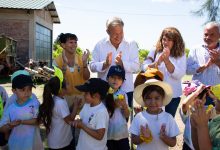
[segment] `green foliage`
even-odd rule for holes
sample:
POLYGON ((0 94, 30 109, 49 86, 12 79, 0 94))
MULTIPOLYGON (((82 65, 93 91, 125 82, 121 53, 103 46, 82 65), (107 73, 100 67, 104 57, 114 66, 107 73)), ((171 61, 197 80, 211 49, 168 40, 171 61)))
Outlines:
POLYGON ((220 10, 219 12, 220 6, 220 1, 218 0, 208 0, 204 1, 200 9, 196 11, 191 12, 193 13, 193 14, 201 17, 202 16, 207 16, 207 22, 212 21, 220 21, 220 10))
POLYGON ((190 50, 187 48, 185 48, 186 57, 188 58, 189 52, 190 50))
POLYGON ((144 63, 143 62, 146 58, 149 52, 149 50, 144 49, 140 49, 139 52, 139 57, 140 63, 144 63))

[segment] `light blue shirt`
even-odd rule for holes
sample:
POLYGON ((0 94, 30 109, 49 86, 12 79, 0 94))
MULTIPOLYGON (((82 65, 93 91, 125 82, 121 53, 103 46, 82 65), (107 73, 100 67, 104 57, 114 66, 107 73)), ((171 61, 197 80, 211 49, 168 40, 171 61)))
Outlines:
MULTIPOLYGON (((215 85, 220 83, 220 69, 217 65, 213 64, 206 69, 202 72, 198 73, 196 73, 196 70, 201 66, 207 63, 210 57, 208 50, 205 45, 203 45, 197 48, 193 48, 195 49, 190 50, 189 55, 187 61, 187 68, 186 73, 190 75, 193 75, 193 80, 198 80, 204 84, 207 85, 215 85)), ((218 52, 220 52, 220 44, 217 45, 219 45, 217 49, 218 52)))

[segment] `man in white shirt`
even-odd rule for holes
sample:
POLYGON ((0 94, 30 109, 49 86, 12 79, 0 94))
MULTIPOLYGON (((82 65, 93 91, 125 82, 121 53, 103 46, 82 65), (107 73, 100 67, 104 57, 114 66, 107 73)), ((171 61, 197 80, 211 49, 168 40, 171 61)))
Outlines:
POLYGON ((115 17, 114 18, 108 19, 106 25, 106 32, 108 33, 109 37, 103 39, 97 43, 93 51, 92 56, 92 60, 90 64, 90 68, 92 72, 96 72, 98 73, 98 77, 106 81, 106 77, 110 66, 114 65, 118 65, 122 66, 125 70, 125 77, 126 79, 123 84, 121 88, 123 90, 127 93, 128 97, 129 106, 132 107, 133 92, 134 88, 133 81, 133 73, 139 71, 140 65, 139 66, 138 48, 137 43, 133 41, 128 41, 124 39, 124 34, 123 30, 124 24, 121 18, 115 17))

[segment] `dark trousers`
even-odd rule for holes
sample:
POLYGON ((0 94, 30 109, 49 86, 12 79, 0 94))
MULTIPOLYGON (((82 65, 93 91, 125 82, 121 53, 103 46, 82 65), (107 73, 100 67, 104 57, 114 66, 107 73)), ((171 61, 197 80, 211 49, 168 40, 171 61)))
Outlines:
POLYGON ((107 143, 108 150, 130 150, 129 143, 129 142, 128 138, 124 138, 126 139, 116 140, 108 140, 107 143))
POLYGON ((68 146, 61 148, 57 149, 53 149, 49 148, 49 150, 74 150, 75 148, 73 146, 73 139, 70 144, 68 146))
POLYGON ((182 149, 183 150, 193 150, 184 142, 182 149))
POLYGON ((128 99, 128 104, 130 108, 133 108, 133 92, 128 92, 127 94, 126 92, 128 99))
POLYGON ((165 107, 165 111, 169 113, 170 113, 174 118, 179 104, 180 102, 180 97, 176 97, 178 98, 172 98, 171 102, 166 106, 165 107))

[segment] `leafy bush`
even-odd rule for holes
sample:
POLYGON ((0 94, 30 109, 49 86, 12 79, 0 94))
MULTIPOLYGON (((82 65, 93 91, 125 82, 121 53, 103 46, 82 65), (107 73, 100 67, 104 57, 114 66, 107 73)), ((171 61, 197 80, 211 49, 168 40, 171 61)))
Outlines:
POLYGON ((140 63, 144 63, 143 62, 146 58, 149 52, 149 50, 144 49, 140 49, 139 52, 139 57, 140 63))

